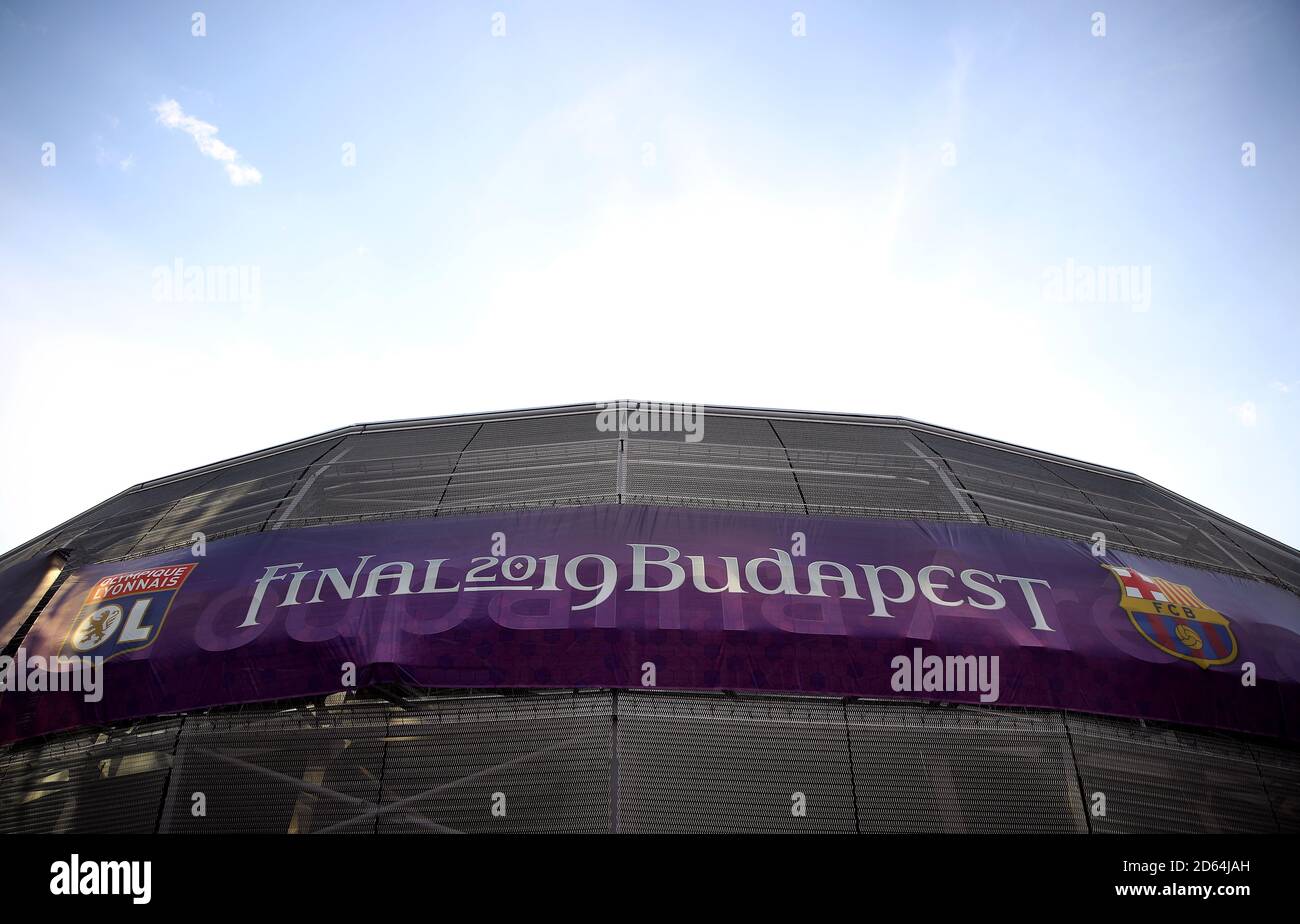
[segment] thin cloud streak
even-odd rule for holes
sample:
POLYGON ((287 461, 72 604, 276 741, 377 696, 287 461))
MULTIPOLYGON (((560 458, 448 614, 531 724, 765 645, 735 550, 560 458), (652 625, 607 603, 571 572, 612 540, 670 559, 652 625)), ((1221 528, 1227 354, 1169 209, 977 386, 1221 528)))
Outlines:
POLYGON ((242 162, 237 151, 216 137, 219 131, 217 127, 185 113, 179 103, 173 99, 166 99, 152 107, 158 122, 166 127, 179 130, 191 136, 203 155, 222 162, 231 183, 234 187, 261 184, 262 174, 257 168, 242 162))

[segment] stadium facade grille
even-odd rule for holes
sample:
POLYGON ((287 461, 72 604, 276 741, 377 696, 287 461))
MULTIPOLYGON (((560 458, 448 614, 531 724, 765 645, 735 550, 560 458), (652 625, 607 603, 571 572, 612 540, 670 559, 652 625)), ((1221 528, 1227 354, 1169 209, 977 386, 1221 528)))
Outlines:
MULTIPOLYGON (((67 731, 15 743, 0 749, 0 832, 182 831, 361 832, 410 831, 971 831, 1300 831, 1300 756, 1292 744, 1260 737, 1058 710, 803 695, 615 689, 533 690, 432 689, 389 683, 347 694, 216 708, 67 731), (509 793, 510 810, 494 818, 482 806, 495 792, 509 793), (789 811, 793 792, 807 798, 806 816, 789 811), (204 793, 206 815, 193 814, 195 793, 204 793), (1097 793, 1104 793, 1110 810, 1095 814, 1097 793)), ((597 505, 635 505, 968 523, 1086 543, 1101 532, 1115 549, 1257 581, 1300 595, 1300 552, 1133 474, 902 418, 704 406, 703 439, 691 443, 677 433, 602 429, 603 403, 355 425, 134 486, 0 557, 0 593, 6 569, 57 555, 59 575, 36 596, 0 611, 4 652, 14 653, 64 580, 81 568, 186 547, 199 532, 210 542, 244 534, 346 523, 597 505)))

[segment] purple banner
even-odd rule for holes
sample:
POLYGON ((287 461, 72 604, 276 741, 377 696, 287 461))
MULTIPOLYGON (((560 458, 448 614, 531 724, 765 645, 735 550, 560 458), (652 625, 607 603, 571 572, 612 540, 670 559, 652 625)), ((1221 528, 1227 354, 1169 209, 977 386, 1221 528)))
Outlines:
POLYGON ((1117 552, 1098 557, 1089 545, 968 524, 808 517, 635 506, 603 506, 331 526, 257 533, 133 561, 85 567, 67 580, 26 638, 19 658, 0 665, 0 738, 10 740, 68 727, 230 704, 326 694, 393 680, 428 687, 659 687, 912 698, 1080 710, 1300 738, 1300 598, 1275 586, 1117 552), (70 659, 102 659, 99 679, 70 659), (45 658, 68 658, 56 671, 45 658), (66 689, 74 673, 86 686, 66 689))

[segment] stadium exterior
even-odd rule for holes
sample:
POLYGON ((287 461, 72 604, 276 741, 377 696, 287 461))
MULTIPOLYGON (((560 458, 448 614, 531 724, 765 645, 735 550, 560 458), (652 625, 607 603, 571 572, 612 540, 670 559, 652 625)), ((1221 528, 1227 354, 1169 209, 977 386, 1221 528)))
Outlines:
POLYGON ((133 487, 0 558, 0 641, 9 660, 24 652, 105 654, 102 704, 34 692, 0 692, 0 832, 387 832, 391 831, 1300 832, 1300 553, 1135 475, 906 419, 706 406, 649 422, 640 403, 616 402, 352 426, 133 487), (924 686, 920 661, 933 651, 1001 663, 1001 693, 924 686), (464 559, 490 561, 502 583, 536 570, 531 606, 486 586, 464 559), (916 683, 889 665, 916 652, 916 683), (166 604, 148 615, 144 586, 166 604))

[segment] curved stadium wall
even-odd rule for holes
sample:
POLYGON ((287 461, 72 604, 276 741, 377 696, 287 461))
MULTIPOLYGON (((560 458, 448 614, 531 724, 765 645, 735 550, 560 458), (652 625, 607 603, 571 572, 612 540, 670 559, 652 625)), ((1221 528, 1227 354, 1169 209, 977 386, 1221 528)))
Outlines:
MULTIPOLYGON (((863 654, 885 641, 808 629, 795 607, 764 611, 766 635, 740 632, 725 666, 646 684, 642 666, 692 638, 690 617, 647 608, 639 631, 622 629, 625 614, 593 605, 594 621, 562 639, 543 627, 516 645, 508 629, 471 642, 484 674, 456 673, 431 656, 425 671, 380 657, 356 687, 279 698, 237 692, 237 675, 293 673, 293 652, 249 645, 235 654, 205 643, 202 662, 177 655, 171 668, 205 680, 187 708, 159 708, 171 694, 133 686, 121 713, 27 709, 29 693, 0 693, 7 742, 0 750, 0 831, 284 832, 491 831, 1172 831, 1300 831, 1296 636, 1300 553, 1136 476, 905 419, 704 407, 701 439, 628 425, 627 402, 612 429, 606 403, 354 426, 133 487, 0 558, 0 640, 10 658, 48 638, 67 651, 96 588, 142 569, 193 563, 167 600, 229 591, 243 616, 253 578, 278 561, 277 542, 370 553, 374 542, 481 534, 483 555, 494 533, 546 535, 578 552, 602 530, 621 537, 678 528, 708 540, 711 555, 729 554, 728 541, 762 551, 765 531, 849 549, 863 542, 878 556, 924 542, 961 551, 1007 544, 1006 556, 1065 555, 1063 568, 1093 568, 1109 602, 1086 617, 1118 633, 1146 687, 1124 702, 1129 661, 1082 664, 1063 693, 1034 661, 1018 662, 1018 649, 1042 644, 1033 631, 1077 611, 1021 612, 1005 655, 1003 700, 871 686, 863 654), (1227 638, 1232 650, 1201 664, 1160 633, 1180 625, 1122 599, 1129 580, 1194 598, 1199 578, 1235 599, 1262 602, 1253 622, 1225 609, 1227 629, 1191 623, 1210 647, 1227 638), (1264 666, 1259 699, 1218 697, 1255 651, 1264 666), (222 584, 221 558, 240 561, 240 581, 222 584), (553 672, 546 659, 563 647, 570 659, 553 672), (207 543, 204 557, 191 556, 196 533, 207 543), (1093 554, 1099 532, 1109 548, 1099 561, 1093 554)), ((132 664, 166 668, 162 643, 150 649, 107 648, 106 701, 132 664)), ((176 602, 167 639, 186 639, 188 613, 176 602)), ((928 613, 915 586, 909 624, 928 613)), ((920 650, 943 635, 909 629, 920 650)), ((587 571, 556 569, 586 588, 587 571)), ((922 562, 955 564, 945 551, 922 562)), ((845 598, 844 622, 860 620, 845 598)), ((267 592, 287 593, 276 575, 267 592)))

